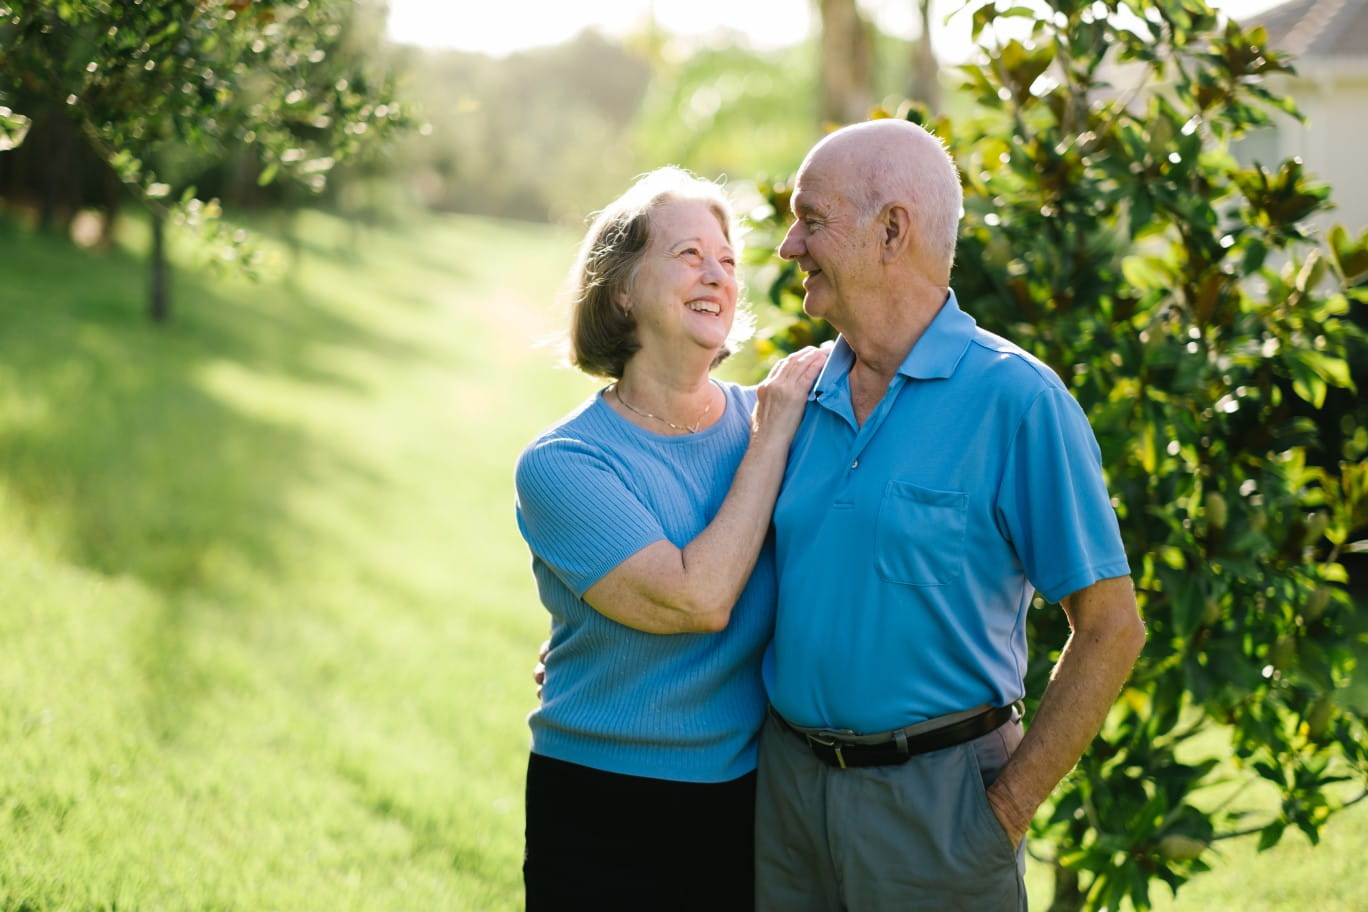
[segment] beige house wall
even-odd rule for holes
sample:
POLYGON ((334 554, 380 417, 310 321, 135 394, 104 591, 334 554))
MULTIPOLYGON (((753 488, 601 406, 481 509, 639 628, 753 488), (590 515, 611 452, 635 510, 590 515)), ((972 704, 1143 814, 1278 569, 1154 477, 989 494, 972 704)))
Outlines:
MULTIPOLYGON (((1368 227, 1368 61, 1326 59, 1300 63, 1298 76, 1275 87, 1275 91, 1292 97, 1307 120, 1302 124, 1290 118, 1279 118, 1275 148, 1280 158, 1300 157, 1309 173, 1331 185, 1331 198, 1337 207, 1315 219, 1321 228, 1340 223, 1356 235, 1368 227)), ((1237 153, 1242 159, 1254 149, 1268 149, 1268 137, 1255 137, 1237 153)))

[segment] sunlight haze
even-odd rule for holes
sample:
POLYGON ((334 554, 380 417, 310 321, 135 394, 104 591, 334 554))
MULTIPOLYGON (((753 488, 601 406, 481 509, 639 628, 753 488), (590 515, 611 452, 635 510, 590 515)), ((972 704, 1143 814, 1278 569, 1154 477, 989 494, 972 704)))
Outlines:
MULTIPOLYGON (((524 49, 562 43, 589 26, 619 37, 644 25, 653 13, 659 28, 676 35, 704 37, 729 31, 741 34, 755 49, 789 46, 806 38, 815 24, 811 0, 584 0, 573 3, 513 2, 483 4, 477 13, 468 4, 439 0, 390 0, 389 35, 398 43, 471 51, 501 56, 524 49)), ((934 0, 933 21, 938 24, 932 34, 937 53, 944 59, 962 59, 968 52, 969 15, 951 15, 967 4, 953 0, 934 0)), ((916 0, 865 0, 859 5, 878 27, 887 34, 908 38, 917 34, 916 0)), ((1212 4, 1238 19, 1277 5, 1276 0, 1220 0, 1212 4)))

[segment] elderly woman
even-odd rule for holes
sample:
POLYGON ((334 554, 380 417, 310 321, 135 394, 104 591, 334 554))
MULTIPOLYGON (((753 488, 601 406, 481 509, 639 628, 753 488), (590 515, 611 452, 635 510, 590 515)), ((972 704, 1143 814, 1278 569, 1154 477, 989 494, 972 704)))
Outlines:
POLYGON ((825 353, 807 349, 780 363, 757 389, 716 381, 709 373, 726 355, 739 301, 730 207, 720 187, 670 167, 643 177, 592 222, 572 275, 572 360, 581 370, 613 381, 527 446, 516 467, 518 525, 531 550, 534 577, 552 621, 542 703, 531 715, 524 873, 528 909, 750 909, 752 904, 752 835, 757 736, 767 709, 759 662, 771 633, 774 592, 771 562, 763 546, 793 435, 825 353))

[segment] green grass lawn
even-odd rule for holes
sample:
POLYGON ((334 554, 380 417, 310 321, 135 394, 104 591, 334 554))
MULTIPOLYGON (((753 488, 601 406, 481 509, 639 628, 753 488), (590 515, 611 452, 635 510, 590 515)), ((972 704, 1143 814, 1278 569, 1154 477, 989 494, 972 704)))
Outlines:
POLYGON ((0 749, 0 910, 512 909, 520 905, 521 771, 528 737, 522 719, 535 698, 529 672, 546 626, 512 519, 511 462, 522 444, 592 387, 535 345, 560 323, 552 294, 573 255, 574 237, 550 229, 453 218, 355 235, 330 218, 305 216, 295 229, 306 241, 287 277, 262 284, 177 273, 174 324, 155 330, 143 318, 144 268, 125 247, 98 256, 8 230, 0 257, 0 749))
MULTIPOLYGON (((553 294, 574 253, 575 236, 555 229, 466 218, 420 218, 399 228, 354 230, 325 215, 302 215, 293 228, 301 242, 277 277, 258 284, 178 270, 173 324, 155 329, 144 320, 143 236, 133 223, 112 252, 86 253, 0 225, 0 912, 119 910, 512 910, 520 907, 521 791, 534 651, 547 629, 512 517, 511 463, 523 442, 594 389, 594 382, 558 367, 548 340, 563 322, 553 294)), ((1260 856, 1245 842, 1226 851, 1230 862, 1160 909, 1368 909, 1368 890, 1350 868, 1368 842, 1368 814, 1358 807, 1330 825, 1323 848, 1308 852, 1299 836, 1260 856)), ((1044 910, 1048 874, 1031 869, 1033 907, 1044 910)))

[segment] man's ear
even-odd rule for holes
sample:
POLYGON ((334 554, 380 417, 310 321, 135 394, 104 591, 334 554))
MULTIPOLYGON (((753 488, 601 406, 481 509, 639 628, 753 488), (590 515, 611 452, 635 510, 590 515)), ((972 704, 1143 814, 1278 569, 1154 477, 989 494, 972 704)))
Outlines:
POLYGON ((882 252, 886 260, 897 259, 905 252, 912 242, 913 221, 909 210, 901 203, 890 203, 880 215, 880 226, 882 230, 882 252))

